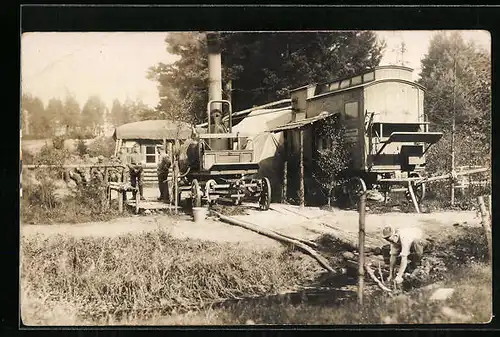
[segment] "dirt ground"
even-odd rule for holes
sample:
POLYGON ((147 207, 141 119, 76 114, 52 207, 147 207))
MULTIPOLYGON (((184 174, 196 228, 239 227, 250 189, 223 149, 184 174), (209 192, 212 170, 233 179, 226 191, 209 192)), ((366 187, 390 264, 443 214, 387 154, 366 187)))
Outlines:
MULTIPOLYGON (((84 236, 115 236, 146 231, 165 230, 176 238, 182 239, 186 238, 220 242, 231 242, 257 249, 264 246, 281 246, 274 240, 240 227, 224 223, 210 217, 201 223, 193 222, 190 215, 182 215, 175 217, 167 215, 135 215, 137 216, 119 218, 104 222, 94 222, 79 224, 21 225, 21 235, 41 234, 46 235, 69 234, 77 237, 84 236)), ((306 207, 302 210, 297 206, 278 204, 272 204, 269 211, 261 211, 256 209, 256 205, 245 204, 246 215, 238 215, 234 217, 280 233, 299 238, 312 240, 324 234, 333 234, 342 232, 353 237, 357 236, 359 220, 357 211, 338 210, 334 209, 329 211, 311 207, 306 207)), ((379 240, 379 234, 384 226, 391 225, 395 227, 406 226, 412 226, 421 227, 430 238, 452 232, 455 224, 470 226, 480 226, 480 219, 474 211, 450 211, 426 214, 406 213, 366 214, 366 233, 368 238, 379 240)))

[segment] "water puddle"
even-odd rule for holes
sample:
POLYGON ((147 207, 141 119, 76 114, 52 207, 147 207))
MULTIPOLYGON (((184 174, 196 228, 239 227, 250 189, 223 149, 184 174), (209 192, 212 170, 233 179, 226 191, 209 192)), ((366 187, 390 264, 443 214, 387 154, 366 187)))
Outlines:
POLYGON ((334 278, 320 278, 318 284, 302 288, 299 290, 277 294, 226 300, 210 306, 217 309, 231 310, 235 308, 242 308, 249 307, 249 308, 277 306, 282 305, 291 305, 295 306, 305 304, 309 305, 328 306, 336 306, 343 303, 355 300, 357 295, 357 281, 355 278, 346 276, 339 276, 334 278))

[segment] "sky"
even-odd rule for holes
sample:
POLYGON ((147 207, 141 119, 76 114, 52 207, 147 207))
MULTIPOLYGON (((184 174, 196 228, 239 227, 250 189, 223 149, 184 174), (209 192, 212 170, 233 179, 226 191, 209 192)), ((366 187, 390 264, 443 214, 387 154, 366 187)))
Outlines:
MULTIPOLYGON (((165 41, 166 32, 147 32, 143 33, 127 32, 98 33, 94 32, 82 33, 57 32, 53 33, 24 33, 21 42, 21 76, 22 90, 38 97, 47 105, 49 99, 56 98, 64 99, 69 93, 75 96, 82 108, 88 97, 95 94, 100 96, 110 109, 113 99, 119 99, 122 103, 128 98, 133 100, 140 99, 146 104, 154 108, 159 101, 156 83, 146 78, 148 68, 160 62, 171 63, 176 60, 176 56, 167 53, 165 41)), ((403 40, 406 45, 406 52, 402 55, 405 65, 415 69, 413 78, 417 80, 420 69, 420 61, 427 51, 430 40, 436 31, 377 31, 378 38, 386 40, 387 46, 380 65, 401 64, 401 53, 397 51, 403 40)), ((491 45, 489 32, 484 31, 461 31, 466 40, 473 39, 476 43, 489 50, 491 45)))

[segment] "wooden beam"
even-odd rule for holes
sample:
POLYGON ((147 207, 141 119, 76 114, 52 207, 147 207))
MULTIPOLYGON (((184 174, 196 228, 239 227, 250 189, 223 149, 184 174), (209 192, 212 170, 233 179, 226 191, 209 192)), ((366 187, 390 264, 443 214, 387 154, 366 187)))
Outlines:
POLYGON ((299 193, 300 207, 303 208, 305 204, 304 177, 304 130, 302 129, 300 130, 299 141, 300 154, 299 163, 299 193))
POLYGON ((476 198, 477 199, 482 219, 482 224, 487 240, 489 255, 489 260, 492 261, 492 240, 491 227, 490 223, 491 223, 485 204, 483 195, 476 198))
POLYGON ((417 213, 421 213, 420 212, 417 200, 416 199, 413 188, 412 183, 410 180, 408 183, 408 190, 410 194, 412 200, 416 211, 417 213))
POLYGON ((122 191, 121 194, 119 191, 118 200, 118 208, 119 214, 122 214, 123 212, 123 206, 126 193, 126 191, 122 191))
POLYGON ((284 155, 284 159, 283 178, 282 198, 282 203, 286 203, 287 199, 287 188, 288 180, 287 182, 288 174, 288 146, 287 137, 287 133, 285 130, 284 135, 284 152, 283 150, 284 155))
POLYGON ((358 241, 359 239, 358 249, 359 253, 358 272, 358 302, 361 306, 363 303, 363 299, 364 277, 364 268, 365 264, 364 260, 365 256, 365 225, 366 195, 364 192, 360 197, 358 205, 359 209, 358 208, 359 216, 359 236, 358 241))

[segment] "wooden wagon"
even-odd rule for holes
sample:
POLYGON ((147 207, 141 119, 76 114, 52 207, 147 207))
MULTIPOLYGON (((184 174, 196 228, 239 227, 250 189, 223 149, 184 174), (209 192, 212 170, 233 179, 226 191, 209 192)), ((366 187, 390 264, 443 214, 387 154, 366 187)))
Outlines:
POLYGON ((442 133, 429 131, 429 125, 424 110, 424 88, 412 80, 412 68, 398 66, 382 66, 352 77, 340 79, 324 83, 312 84, 292 90, 291 94, 294 122, 273 129, 272 132, 286 132, 287 152, 299 154, 302 177, 300 187, 302 196, 304 189, 304 176, 311 172, 304 173, 304 165, 309 166, 315 159, 314 152, 327 146, 324 140, 316 131, 319 123, 335 115, 339 117, 340 123, 345 129, 345 141, 349 146, 352 163, 350 169, 346 172, 349 183, 345 185, 345 191, 355 203, 358 194, 369 189, 378 189, 386 195, 392 191, 406 191, 408 197, 416 204, 424 197, 425 183, 420 180, 425 169, 426 162, 425 155, 431 146, 440 140, 442 133), (419 180, 418 184, 411 182, 419 180))

